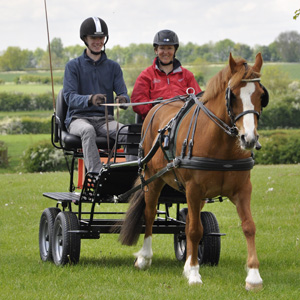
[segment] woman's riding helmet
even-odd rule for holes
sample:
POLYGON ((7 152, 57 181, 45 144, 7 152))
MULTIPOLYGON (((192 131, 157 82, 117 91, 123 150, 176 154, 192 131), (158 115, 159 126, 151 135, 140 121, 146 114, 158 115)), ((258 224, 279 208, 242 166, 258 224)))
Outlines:
POLYGON ((176 50, 178 49, 179 45, 179 41, 178 37, 176 33, 170 30, 162 30, 158 32, 157 32, 154 38, 153 42, 153 46, 156 47, 162 45, 174 45, 176 50))

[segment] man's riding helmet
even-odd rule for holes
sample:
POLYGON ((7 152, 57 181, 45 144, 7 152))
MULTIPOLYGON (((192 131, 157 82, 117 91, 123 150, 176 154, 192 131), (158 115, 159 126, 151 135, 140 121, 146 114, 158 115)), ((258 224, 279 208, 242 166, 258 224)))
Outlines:
POLYGON ((84 42, 87 46, 85 39, 86 36, 99 37, 106 37, 106 40, 104 44, 104 49, 105 51, 105 46, 109 38, 108 29, 107 25, 104 20, 98 17, 90 17, 83 21, 80 28, 80 37, 84 42))
POLYGON ((179 41, 178 37, 176 33, 170 30, 162 30, 158 32, 157 32, 154 38, 153 42, 153 46, 156 47, 162 45, 173 45, 175 46, 175 50, 177 50, 179 46, 179 41))

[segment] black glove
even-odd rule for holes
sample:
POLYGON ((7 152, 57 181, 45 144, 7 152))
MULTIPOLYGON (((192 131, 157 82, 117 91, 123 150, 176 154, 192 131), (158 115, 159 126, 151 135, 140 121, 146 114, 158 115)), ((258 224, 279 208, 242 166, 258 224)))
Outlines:
POLYGON ((90 107, 92 105, 96 106, 100 106, 106 102, 106 95, 104 94, 94 94, 96 95, 92 95, 92 96, 88 102, 90 107))
MULTIPOLYGON (((117 96, 115 99, 116 103, 122 104, 123 103, 127 103, 127 100, 125 96, 119 95, 121 96, 117 96)), ((120 105, 119 107, 122 109, 126 110, 128 107, 129 106, 124 106, 120 105)))

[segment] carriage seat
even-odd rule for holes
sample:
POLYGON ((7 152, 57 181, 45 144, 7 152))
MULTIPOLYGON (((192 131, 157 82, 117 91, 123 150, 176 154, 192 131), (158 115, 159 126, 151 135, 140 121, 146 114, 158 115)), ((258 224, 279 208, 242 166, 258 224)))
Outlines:
MULTIPOLYGON (((66 151, 76 151, 82 148, 81 139, 80 137, 69 133, 65 126, 65 120, 67 111, 67 107, 68 108, 63 96, 63 90, 59 91, 56 101, 56 114, 53 115, 52 120, 52 130, 55 132, 52 132, 52 144, 57 148, 62 149, 66 151), (59 146, 56 144, 59 143, 59 146)), ((96 143, 99 149, 108 149, 107 140, 106 136, 96 137, 96 143)), ((110 149, 114 144, 114 140, 110 138, 110 149)))

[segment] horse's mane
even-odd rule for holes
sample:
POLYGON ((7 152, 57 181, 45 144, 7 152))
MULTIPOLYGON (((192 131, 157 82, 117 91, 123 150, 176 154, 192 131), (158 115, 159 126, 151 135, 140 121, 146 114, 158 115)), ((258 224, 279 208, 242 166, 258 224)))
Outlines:
POLYGON ((235 60, 237 65, 236 68, 236 72, 232 75, 229 65, 228 65, 211 78, 208 83, 204 94, 202 98, 202 102, 206 102, 217 97, 221 93, 225 91, 230 81, 230 88, 233 89, 240 83, 242 79, 250 79, 257 78, 261 76, 261 74, 253 70, 253 67, 248 65, 245 59, 240 58, 235 60))

